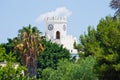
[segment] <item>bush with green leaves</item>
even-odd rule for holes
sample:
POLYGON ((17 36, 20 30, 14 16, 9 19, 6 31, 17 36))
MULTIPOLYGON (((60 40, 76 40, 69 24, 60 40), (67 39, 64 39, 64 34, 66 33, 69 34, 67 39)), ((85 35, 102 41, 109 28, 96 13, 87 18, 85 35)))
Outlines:
POLYGON ((24 69, 26 68, 19 65, 16 69, 15 67, 17 64, 11 62, 7 62, 6 64, 5 62, 5 66, 0 66, 0 80, 22 80, 20 79, 24 80, 28 80, 28 78, 27 77, 23 75, 22 70, 26 70, 24 69))
POLYGON ((23 66, 22 66, 17 62, 16 61, 16 56, 13 56, 15 55, 11 52, 7 54, 6 55, 6 51, 5 48, 0 45, 0 80, 32 80, 27 76, 22 74, 24 73, 22 73, 24 69, 25 70, 27 69, 23 66))
POLYGON ((78 62, 71 62, 68 60, 60 60, 60 62, 58 64, 57 70, 55 70, 51 68, 47 68, 43 70, 42 74, 43 78, 41 79, 46 80, 98 80, 96 76, 97 76, 94 69, 94 65, 96 64, 95 58, 91 56, 89 57, 88 57, 84 59, 84 58, 79 60, 78 62))

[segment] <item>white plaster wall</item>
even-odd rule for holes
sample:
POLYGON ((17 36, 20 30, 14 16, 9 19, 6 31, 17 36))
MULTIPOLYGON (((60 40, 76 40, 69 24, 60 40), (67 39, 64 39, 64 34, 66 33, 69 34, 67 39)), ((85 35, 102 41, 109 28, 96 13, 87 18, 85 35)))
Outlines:
POLYGON ((46 26, 45 31, 47 39, 53 41, 51 42, 55 42, 59 44, 63 45, 64 48, 66 48, 71 52, 72 50, 72 53, 77 53, 77 52, 76 48, 75 50, 73 45, 75 41, 75 38, 72 37, 72 35, 67 35, 67 22, 66 18, 62 17, 50 17, 52 18, 47 18, 46 21, 46 26), (49 31, 48 29, 48 25, 51 24, 54 26, 54 27, 52 31, 49 31), (59 31, 60 33, 60 39, 56 39, 56 32, 59 31), (66 29, 64 32, 63 25, 66 25, 66 29))

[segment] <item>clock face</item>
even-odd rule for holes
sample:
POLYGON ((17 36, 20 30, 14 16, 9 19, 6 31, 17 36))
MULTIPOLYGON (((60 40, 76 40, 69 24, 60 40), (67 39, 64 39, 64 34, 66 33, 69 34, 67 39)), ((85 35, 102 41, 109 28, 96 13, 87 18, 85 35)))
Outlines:
POLYGON ((63 25, 63 29, 65 32, 66 28, 66 25, 63 25))
POLYGON ((48 25, 48 30, 51 30, 49 31, 53 30, 53 25, 51 24, 48 25))

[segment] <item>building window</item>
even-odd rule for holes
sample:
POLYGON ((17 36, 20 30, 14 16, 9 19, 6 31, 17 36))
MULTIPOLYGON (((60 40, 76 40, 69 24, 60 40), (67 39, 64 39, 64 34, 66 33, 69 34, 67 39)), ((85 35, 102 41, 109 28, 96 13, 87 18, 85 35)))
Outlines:
POLYGON ((58 30, 56 33, 56 39, 60 39, 60 32, 58 30))

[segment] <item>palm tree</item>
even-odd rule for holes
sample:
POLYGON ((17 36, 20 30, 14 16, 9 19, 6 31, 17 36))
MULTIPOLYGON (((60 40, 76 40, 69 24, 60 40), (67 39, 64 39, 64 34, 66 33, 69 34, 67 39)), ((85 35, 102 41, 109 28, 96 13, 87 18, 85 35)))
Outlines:
POLYGON ((115 18, 119 13, 120 15, 120 0, 112 0, 110 3, 110 7, 115 10, 116 10, 115 14, 115 18))
POLYGON ((44 49, 41 43, 42 40, 40 36, 41 32, 39 32, 39 30, 35 27, 33 27, 30 25, 26 27, 23 27, 23 29, 20 29, 19 32, 18 36, 15 40, 15 45, 16 43, 15 50, 17 50, 18 53, 19 51, 22 60, 22 64, 27 67, 28 70, 25 71, 25 74, 29 74, 30 77, 36 76, 37 70, 37 62, 36 64, 37 57, 41 50, 42 52, 44 49))

